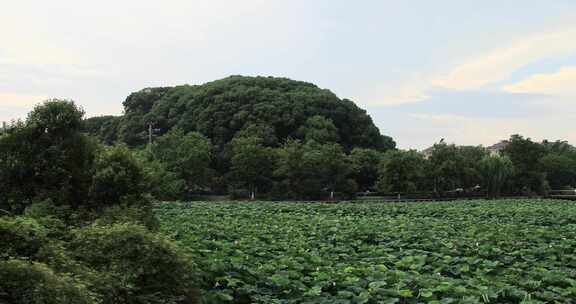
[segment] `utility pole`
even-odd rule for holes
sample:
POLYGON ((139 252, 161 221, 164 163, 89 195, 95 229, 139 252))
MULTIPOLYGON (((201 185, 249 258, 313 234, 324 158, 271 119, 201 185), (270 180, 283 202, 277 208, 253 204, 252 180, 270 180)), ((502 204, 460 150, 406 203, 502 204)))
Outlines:
POLYGON ((152 144, 152 123, 149 123, 148 126, 148 143, 150 147, 152 144))
POLYGON ((151 151, 153 142, 154 134, 160 134, 161 131, 163 131, 159 128, 154 128, 156 122, 148 121, 150 122, 146 122, 145 127, 147 127, 147 129, 148 135, 147 133, 148 140, 147 149, 151 151))
POLYGON ((148 150, 150 150, 151 152, 153 137, 153 124, 152 122, 148 122, 148 150))

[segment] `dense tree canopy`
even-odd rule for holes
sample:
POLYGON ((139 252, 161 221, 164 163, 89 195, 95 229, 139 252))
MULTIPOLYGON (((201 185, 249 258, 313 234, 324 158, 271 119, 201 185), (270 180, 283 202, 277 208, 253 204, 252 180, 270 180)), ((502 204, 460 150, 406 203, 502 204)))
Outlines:
POLYGON ((363 148, 356 148, 351 151, 350 156, 351 161, 354 167, 354 178, 360 191, 369 191, 374 190, 374 187, 379 176, 378 170, 384 154, 376 150, 363 148))
POLYGON ((29 115, 26 121, 13 125, 0 140, 0 198, 0 209, 10 210, 21 212, 23 208, 34 200, 50 199, 58 205, 64 205, 76 207, 88 201, 89 188, 91 183, 93 166, 96 156, 96 144, 89 138, 78 131, 82 122, 83 110, 70 101, 64 100, 50 100, 34 108, 29 115))
POLYGON ((432 154, 429 159, 430 165, 430 179, 433 183, 434 191, 439 192, 461 189, 463 190, 472 188, 480 184, 482 180, 479 168, 479 163, 488 152, 483 147, 477 146, 457 146, 453 144, 448 144, 441 142, 433 146, 432 154))
POLYGON ((390 151, 386 153, 385 158, 381 163, 380 168, 380 179, 378 182, 378 187, 381 192, 415 192, 424 189, 424 185, 425 181, 427 164, 422 154, 412 150, 409 151, 390 151))
POLYGON ((507 155, 511 160, 515 168, 515 174, 514 179, 515 187, 525 193, 537 193, 542 194, 546 192, 548 185, 545 172, 539 166, 541 159, 547 154, 547 150, 545 146, 539 143, 533 141, 529 138, 525 138, 519 135, 513 135, 510 139, 509 143, 503 151, 504 155, 507 155))
POLYGON ((479 168, 482 178, 482 184, 486 190, 488 197, 498 197, 508 181, 508 179, 512 176, 514 169, 512 162, 507 156, 485 156, 479 163, 479 168))
POLYGON ((170 171, 175 172, 184 180, 186 188, 190 190, 195 190, 202 189, 210 185, 211 179, 213 175, 210 166, 209 168, 212 157, 212 146, 209 140, 197 132, 192 132, 187 134, 179 128, 175 128, 157 140, 152 146, 152 152, 155 158, 164 163, 170 171))
POLYGON ((185 85, 169 88, 149 88, 131 94, 124 103, 125 113, 118 123, 112 118, 94 118, 88 131, 96 133, 109 142, 113 140, 110 135, 116 130, 116 139, 132 146, 144 145, 147 140, 149 124, 160 135, 176 127, 182 129, 185 133, 196 131, 211 139, 213 144, 220 150, 239 132, 243 132, 247 129, 257 129, 267 135, 266 144, 280 144, 288 138, 338 142, 347 150, 357 147, 370 148, 383 150, 395 148, 395 142, 389 137, 381 135, 368 114, 349 100, 339 98, 331 92, 309 83, 280 78, 231 76, 227 78, 196 86, 185 85))
POLYGON ((237 137, 232 142, 232 149, 233 155, 231 161, 231 170, 230 174, 231 180, 236 182, 245 187, 249 190, 251 199, 254 199, 256 192, 271 184, 273 168, 274 168, 274 159, 273 150, 262 145, 262 140, 257 137, 237 137))
POLYGON ((97 116, 85 120, 82 126, 82 130, 93 135, 102 140, 106 144, 110 145, 114 144, 117 140, 118 128, 121 121, 121 117, 117 116, 97 116))
POLYGON ((276 169, 274 173, 277 182, 275 191, 279 197, 289 198, 320 199, 333 198, 336 190, 347 196, 356 192, 356 184, 352 178, 354 167, 349 157, 344 153, 339 145, 333 143, 321 144, 314 141, 303 143, 297 140, 290 140, 278 149, 276 169))

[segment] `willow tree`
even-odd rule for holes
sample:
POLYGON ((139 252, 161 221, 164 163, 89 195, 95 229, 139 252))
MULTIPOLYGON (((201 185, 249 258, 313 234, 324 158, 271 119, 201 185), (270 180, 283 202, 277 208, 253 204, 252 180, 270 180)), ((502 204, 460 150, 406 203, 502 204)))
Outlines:
POLYGON ((487 196, 491 198, 496 198, 500 196, 502 188, 514 172, 514 167, 512 162, 508 156, 486 156, 481 160, 479 165, 483 181, 483 185, 487 192, 487 196))

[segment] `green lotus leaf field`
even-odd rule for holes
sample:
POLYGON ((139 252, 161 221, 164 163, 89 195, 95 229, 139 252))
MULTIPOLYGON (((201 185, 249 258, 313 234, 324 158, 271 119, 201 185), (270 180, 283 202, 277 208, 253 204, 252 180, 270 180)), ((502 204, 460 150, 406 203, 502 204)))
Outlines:
POLYGON ((156 208, 163 231, 189 250, 205 278, 208 302, 217 303, 496 303, 570 303, 576 296, 576 205, 568 201, 527 199, 522 200, 466 201, 411 203, 361 203, 355 202, 330 204, 281 202, 220 202, 164 203, 156 208))

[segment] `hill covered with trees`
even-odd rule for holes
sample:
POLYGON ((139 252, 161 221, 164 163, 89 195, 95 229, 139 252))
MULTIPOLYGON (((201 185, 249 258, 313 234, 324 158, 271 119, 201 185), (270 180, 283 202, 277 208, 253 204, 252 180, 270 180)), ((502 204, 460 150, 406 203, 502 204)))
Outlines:
POLYGON ((106 143, 122 142, 134 147, 141 146, 147 143, 149 127, 151 123, 157 136, 162 135, 174 128, 179 128, 186 133, 196 131, 210 139, 221 152, 233 138, 248 134, 256 134, 265 139, 265 146, 277 146, 289 139, 314 139, 319 142, 337 142, 348 151, 355 147, 386 150, 395 148, 395 142, 389 137, 381 134, 366 111, 360 108, 353 102, 347 99, 340 99, 333 93, 309 83, 282 78, 262 77, 230 76, 226 78, 201 85, 186 85, 171 87, 147 88, 129 95, 123 104, 125 113, 122 117, 111 116, 91 118, 86 121, 86 130, 98 136, 106 143))
MULTIPOLYGON (((0 303, 111 303, 158 304, 211 303, 247 303, 260 296, 261 289, 236 285, 232 279, 222 285, 223 273, 249 273, 247 282, 254 282, 254 273, 230 270, 226 263, 216 263, 206 255, 195 255, 175 242, 192 229, 187 223, 185 233, 163 234, 156 216, 160 201, 186 199, 206 193, 229 194, 230 198, 309 200, 334 200, 354 198, 358 191, 385 194, 412 194, 425 191, 440 197, 450 193, 476 194, 494 198, 503 195, 544 195, 551 189, 572 189, 576 184, 576 148, 564 141, 537 142, 514 134, 501 151, 493 154, 481 146, 458 146, 441 142, 434 145, 428 154, 360 144, 350 144, 354 135, 343 141, 343 130, 357 130, 351 126, 335 124, 328 116, 311 115, 293 132, 297 138, 276 136, 277 130, 254 124, 226 136, 213 130, 208 135, 176 123, 167 131, 161 128, 152 145, 118 143, 104 145, 85 132, 98 130, 101 135, 121 136, 129 124, 130 111, 123 117, 102 117, 85 121, 83 109, 69 100, 49 100, 36 106, 24 121, 16 121, 0 132, 0 303)), ((213 237, 226 235, 212 225, 206 232, 210 237, 184 243, 194 249, 209 244, 209 251, 225 243, 213 237)), ((375 245, 373 227, 360 223, 348 236, 356 241, 367 228, 366 240, 375 245)), ((264 271, 258 273, 272 283, 272 295, 291 280, 264 271)), ((308 296, 334 296, 331 289, 315 288, 313 293, 300 289, 308 296)), ((333 244, 334 221, 328 220, 326 234, 317 234, 333 244)), ((152 113, 165 102, 161 97, 142 113, 152 113)), ((347 215, 346 207, 335 212, 344 219, 341 223, 358 220, 347 215)), ((392 207, 404 221, 408 221, 405 208, 392 207)), ((201 212, 222 219, 218 209, 207 210, 201 212)), ((183 211, 175 209, 163 215, 164 220, 183 211)), ((413 298, 412 291, 406 288, 400 297, 413 298)), ((259 116, 258 111, 252 107, 245 117, 259 116)), ((542 213, 543 222, 548 228, 550 213, 542 213)), ((233 253, 238 251, 238 239, 233 237, 233 253)), ((226 223, 236 231, 231 217, 225 217, 226 223)), ((539 212, 535 203, 526 207, 533 212, 539 212)), ((373 126, 368 116, 354 106, 357 111, 373 126)), ((365 219, 367 208, 360 206, 361 217, 365 219)), ((138 120, 145 123, 151 116, 144 114, 138 120)), ((232 266, 245 267, 232 257, 232 266)), ((209 107, 197 107, 197 116, 209 107)), ((288 210, 283 207, 273 214, 283 214, 288 210)), ((266 284, 255 283, 268 293, 266 284)), ((342 253, 328 246, 327 252, 342 253)), ((140 92, 145 95, 155 92, 151 89, 140 92)), ((335 100, 335 105, 353 103, 335 100)), ((550 238, 542 234, 547 247, 550 238)), ((203 121, 189 120, 199 126, 203 121)), ((318 213, 322 222, 328 218, 318 213)), ((376 131, 376 138, 385 138, 376 131)), ((276 220, 273 227, 282 227, 276 220)), ((517 278, 507 274, 514 283, 517 278)), ((253 240, 268 240, 249 236, 253 240)))
POLYGON ((484 147, 459 147, 442 143, 435 145, 428 157, 416 151, 397 151, 393 139, 381 134, 367 113, 349 100, 339 98, 331 92, 309 83, 283 78, 233 76, 201 85, 149 88, 130 94, 124 102, 125 114, 121 116, 105 116, 84 120, 84 130, 99 138, 108 145, 126 144, 136 153, 153 180, 152 195, 162 199, 181 199, 185 196, 204 193, 230 194, 234 197, 252 197, 282 199, 332 199, 337 191, 341 198, 353 197, 357 191, 389 193, 431 192, 437 194, 456 191, 481 191, 491 196, 545 193, 550 189, 569 188, 576 183, 575 148, 562 141, 537 143, 521 136, 512 136, 506 149, 492 158, 484 147), (144 150, 151 132, 154 144, 144 150))

